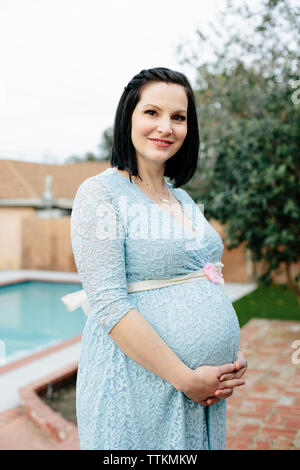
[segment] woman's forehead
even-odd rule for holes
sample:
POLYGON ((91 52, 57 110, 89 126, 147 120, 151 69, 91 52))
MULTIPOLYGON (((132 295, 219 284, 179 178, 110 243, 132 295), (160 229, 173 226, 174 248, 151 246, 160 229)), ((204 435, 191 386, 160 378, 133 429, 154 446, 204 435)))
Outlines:
POLYGON ((145 87, 142 92, 141 97, 139 102, 140 106, 151 105, 155 105, 159 107, 172 105, 177 110, 187 111, 187 107, 188 101, 185 90, 181 85, 170 83, 159 82, 157 83, 151 83, 145 87))

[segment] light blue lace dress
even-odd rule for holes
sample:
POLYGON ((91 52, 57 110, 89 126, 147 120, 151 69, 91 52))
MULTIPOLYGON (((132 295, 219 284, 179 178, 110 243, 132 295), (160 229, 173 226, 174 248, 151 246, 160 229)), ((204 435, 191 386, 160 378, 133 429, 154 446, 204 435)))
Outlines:
POLYGON ((138 185, 119 173, 115 168, 108 168, 103 172, 87 179, 80 186, 75 197, 71 219, 71 236, 73 251, 79 275, 90 305, 90 312, 83 331, 76 387, 76 410, 81 450, 113 449, 132 450, 179 450, 224 449, 226 437, 226 400, 205 407, 193 401, 169 383, 131 359, 122 351, 108 334, 115 324, 133 308, 137 309, 187 366, 193 369, 202 365, 218 365, 235 361, 240 339, 240 329, 235 310, 222 285, 214 283, 207 279, 178 284, 157 289, 128 293, 127 283, 157 278, 170 278, 190 273, 203 267, 208 262, 215 263, 221 261, 224 246, 220 237, 187 192, 166 181, 191 222, 196 237, 192 238, 178 221, 143 192, 138 185))

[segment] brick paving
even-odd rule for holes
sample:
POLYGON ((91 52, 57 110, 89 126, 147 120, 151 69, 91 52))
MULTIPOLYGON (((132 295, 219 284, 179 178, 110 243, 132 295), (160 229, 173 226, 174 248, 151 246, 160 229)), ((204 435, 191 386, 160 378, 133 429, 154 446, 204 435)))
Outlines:
POLYGON ((292 344, 295 340, 300 340, 300 322, 253 319, 241 329, 241 346, 248 363, 248 369, 245 375, 245 385, 234 390, 234 394, 227 401, 227 449, 247 450, 300 450, 300 352, 297 359, 292 344))
MULTIPOLYGON (((236 388, 232 397, 227 400, 227 450, 278 450, 282 449, 300 450, 300 364, 293 364, 292 355, 295 351, 292 347, 293 341, 300 340, 300 322, 253 319, 241 329, 241 346, 248 362, 248 369, 245 375, 246 383, 243 387, 236 388)), ((0 414, 0 450, 8 449, 53 450, 79 450, 78 434, 75 433, 67 439, 61 442, 48 435, 32 422, 24 413, 22 406, 5 411, 0 414)))
POLYGON ((39 427, 26 417, 21 407, 17 407, 3 412, 0 415, 0 450, 72 450, 79 449, 79 441, 73 438, 63 442, 62 443, 57 441, 52 437, 41 431, 39 427))

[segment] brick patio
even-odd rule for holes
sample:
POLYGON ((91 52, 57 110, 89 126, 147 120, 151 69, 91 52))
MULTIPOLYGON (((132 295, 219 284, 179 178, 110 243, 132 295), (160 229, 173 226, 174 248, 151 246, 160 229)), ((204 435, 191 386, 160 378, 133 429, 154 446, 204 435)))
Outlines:
MULTIPOLYGON (((258 450, 289 449, 300 450, 300 364, 293 364, 292 355, 295 351, 292 347, 293 341, 300 340, 300 322, 253 319, 244 326, 241 331, 241 346, 248 362, 248 370, 245 375, 246 383, 243 387, 236 388, 233 396, 227 399, 227 449, 241 450, 246 449, 258 450)), ((78 436, 74 435, 64 441, 59 442, 45 433, 29 419, 28 419, 20 406, 6 411, 0 414, 0 449, 61 450, 74 450, 79 449, 78 436)))
POLYGON ((300 364, 292 364, 292 354, 296 352, 292 347, 293 341, 300 340, 300 322, 253 319, 241 329, 241 346, 248 363, 248 369, 245 375, 246 385, 235 389, 233 396, 227 399, 227 449, 235 449, 272 450, 289 449, 300 450, 300 364))

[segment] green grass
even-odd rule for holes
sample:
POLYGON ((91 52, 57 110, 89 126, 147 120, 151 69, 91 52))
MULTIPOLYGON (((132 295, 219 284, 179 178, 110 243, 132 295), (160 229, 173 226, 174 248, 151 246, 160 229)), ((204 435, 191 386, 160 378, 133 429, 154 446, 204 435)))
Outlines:
POLYGON ((270 286, 259 285, 256 290, 233 303, 233 306, 237 314, 239 321, 241 327, 253 318, 271 319, 295 321, 300 321, 300 308, 296 296, 287 285, 278 285, 274 284, 270 286))

